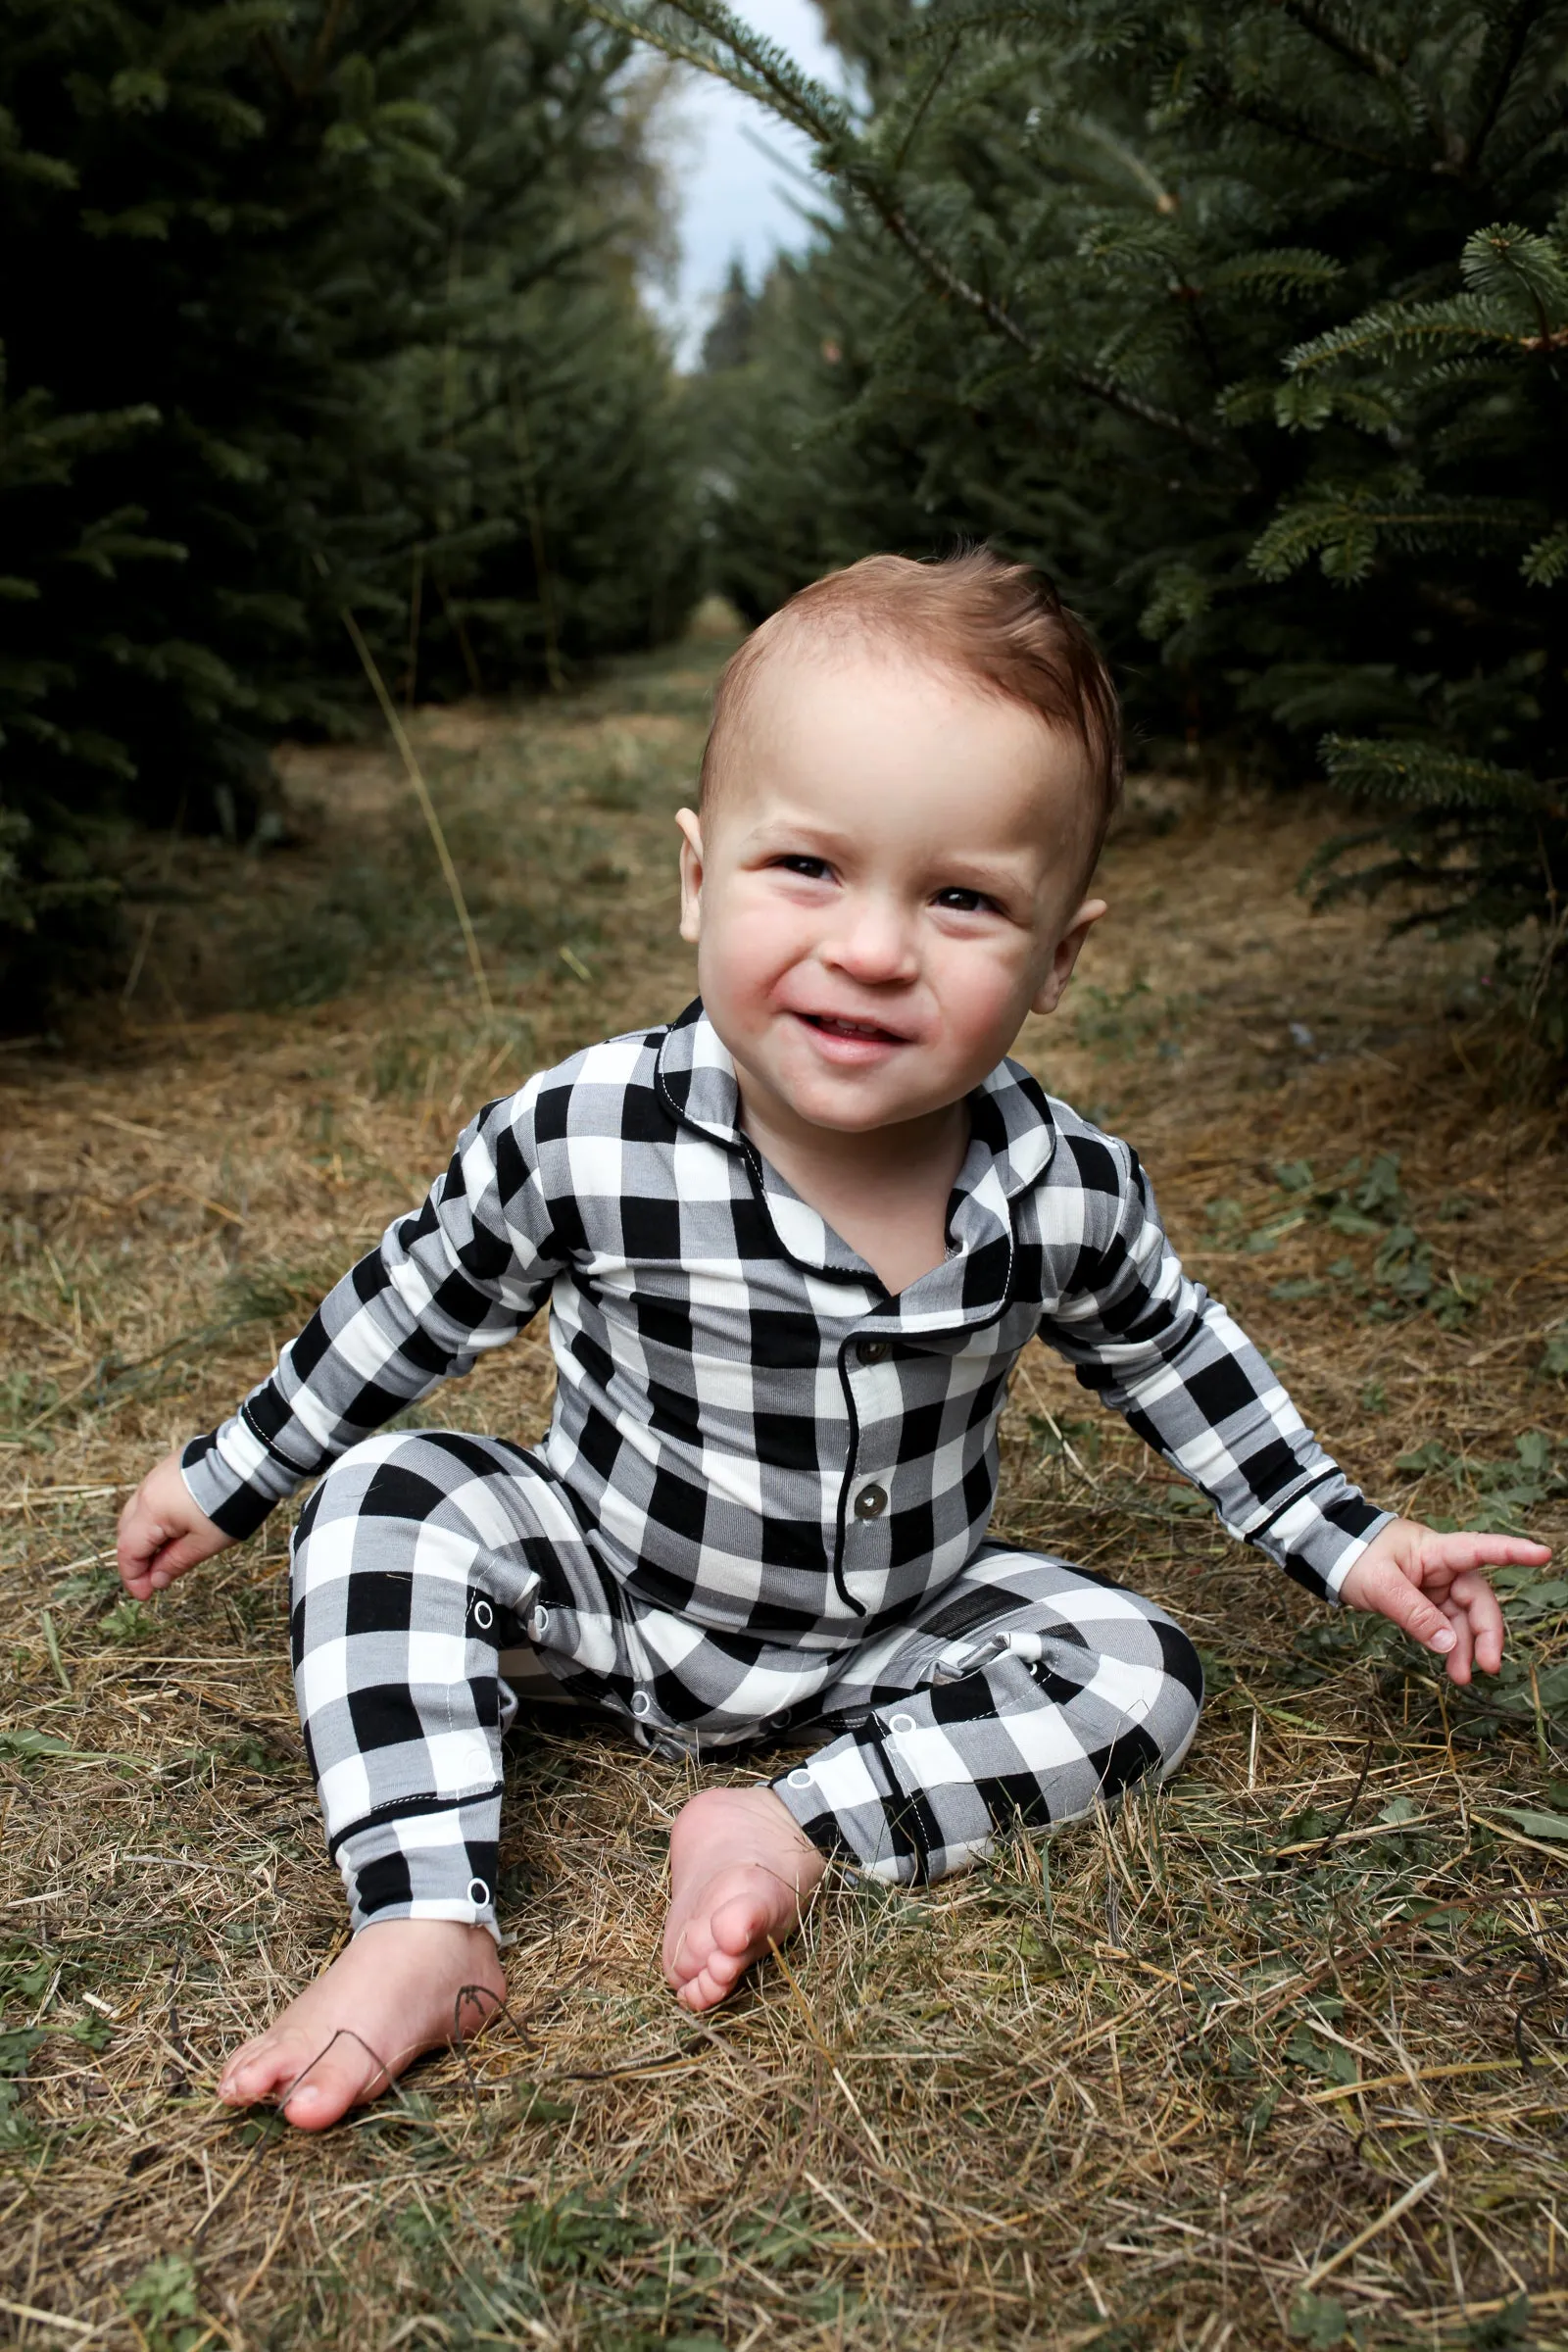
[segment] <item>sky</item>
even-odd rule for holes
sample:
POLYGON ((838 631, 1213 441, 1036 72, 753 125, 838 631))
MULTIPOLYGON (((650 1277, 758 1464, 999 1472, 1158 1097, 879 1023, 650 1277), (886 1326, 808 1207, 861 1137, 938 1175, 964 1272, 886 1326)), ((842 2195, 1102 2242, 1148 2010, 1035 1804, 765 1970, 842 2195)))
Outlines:
MULTIPOLYGON (((799 174, 808 172, 809 144, 760 108, 710 76, 692 72, 679 99, 673 173, 679 208, 680 264, 674 287, 660 303, 675 328, 681 361, 694 362, 733 257, 741 256, 754 285, 776 250, 801 248, 809 235, 798 208, 811 193, 799 174)), ((843 64, 825 44, 811 0, 738 0, 737 12, 759 31, 788 50, 806 70, 831 84, 842 83, 843 64)))

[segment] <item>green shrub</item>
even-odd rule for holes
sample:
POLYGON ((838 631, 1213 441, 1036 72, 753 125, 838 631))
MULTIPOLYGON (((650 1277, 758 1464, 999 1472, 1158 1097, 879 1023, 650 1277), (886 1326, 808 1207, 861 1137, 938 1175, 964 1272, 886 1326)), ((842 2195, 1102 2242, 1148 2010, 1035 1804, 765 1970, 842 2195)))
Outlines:
POLYGON ((368 707, 340 611, 353 606, 389 675, 422 693, 560 675, 573 658, 656 637, 680 619, 684 457, 664 353, 639 307, 633 270, 657 232, 646 82, 627 80, 627 45, 560 0, 0 0, 0 227, 8 258, 0 303, 0 571, 7 627, 0 675, 0 979, 9 1014, 114 951, 112 834, 124 822, 244 835, 268 819, 270 743, 283 729, 343 730, 368 707))
POLYGON ((1372 822, 1334 854, 1332 889, 1411 886, 1422 915, 1501 935, 1526 1005, 1554 1045, 1568 1049, 1568 678, 1556 643, 1568 567, 1568 452, 1560 422, 1568 344, 1568 212, 1562 201, 1568 9, 1520 0, 1230 0, 1171 11, 1137 0, 1062 0, 1004 13, 954 0, 854 0, 828 12, 864 95, 850 103, 816 86, 713 0, 595 10, 667 47, 682 46, 811 136, 829 189, 816 247, 803 264, 781 266, 754 309, 744 356, 709 392, 724 415, 711 521, 719 585, 757 611, 825 566, 883 544, 924 553, 975 534, 1046 564, 1105 635, 1149 752, 1239 750, 1286 774, 1324 773, 1369 808, 1372 822))

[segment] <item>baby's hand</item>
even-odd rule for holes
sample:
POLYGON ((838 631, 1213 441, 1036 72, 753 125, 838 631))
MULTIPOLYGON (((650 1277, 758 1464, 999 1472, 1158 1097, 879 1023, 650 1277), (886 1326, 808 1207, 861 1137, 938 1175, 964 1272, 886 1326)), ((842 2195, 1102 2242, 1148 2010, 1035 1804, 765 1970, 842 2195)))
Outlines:
POLYGON ((171 1453, 150 1472, 121 1512, 118 1533, 118 1565, 126 1592, 137 1600, 167 1587, 189 1568, 228 1546, 234 1541, 197 1508, 183 1481, 177 1451, 171 1453))
POLYGON ((1396 1519, 1381 1531, 1346 1576, 1339 1594, 1346 1605, 1384 1615, 1432 1651, 1446 1653, 1447 1676, 1460 1686, 1470 1682, 1473 1664, 1492 1675, 1499 1670, 1504 1639, 1502 1610, 1481 1567, 1518 1564, 1543 1565, 1551 1558, 1547 1546, 1525 1539, 1478 1533, 1441 1533, 1412 1520, 1396 1519))

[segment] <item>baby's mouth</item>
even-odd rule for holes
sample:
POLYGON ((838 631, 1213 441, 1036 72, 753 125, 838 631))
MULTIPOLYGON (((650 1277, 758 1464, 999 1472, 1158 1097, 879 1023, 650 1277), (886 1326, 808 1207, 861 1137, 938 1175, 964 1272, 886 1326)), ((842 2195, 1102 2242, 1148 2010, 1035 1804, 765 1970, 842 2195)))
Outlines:
POLYGON ((799 1017, 824 1035, 881 1043, 900 1044, 906 1042, 905 1038, 880 1023, 822 1013, 802 1013, 799 1017))

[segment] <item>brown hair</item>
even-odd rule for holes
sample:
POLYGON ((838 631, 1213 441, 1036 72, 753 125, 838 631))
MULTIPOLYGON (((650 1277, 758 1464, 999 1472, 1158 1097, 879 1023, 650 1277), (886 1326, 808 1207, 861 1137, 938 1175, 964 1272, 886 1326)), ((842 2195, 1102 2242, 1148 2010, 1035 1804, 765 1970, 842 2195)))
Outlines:
POLYGON ((1084 623, 1042 572, 979 547, 931 563, 881 554, 830 573, 800 591, 753 632, 730 660, 720 678, 701 772, 701 803, 711 807, 724 762, 761 670, 771 659, 813 637, 840 644, 847 638, 940 665, 1039 715, 1050 727, 1069 732, 1084 750, 1088 771, 1086 821, 1087 875, 1092 873, 1121 793, 1124 763, 1118 704, 1110 673, 1084 623))

